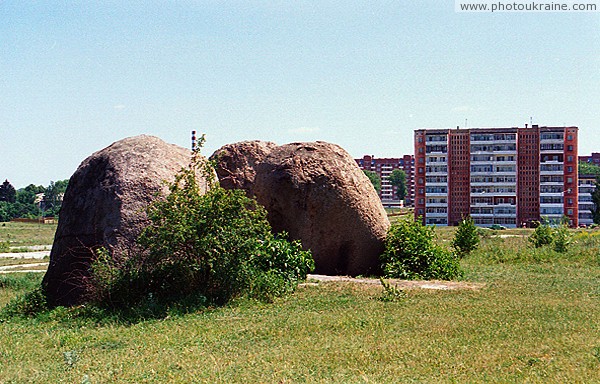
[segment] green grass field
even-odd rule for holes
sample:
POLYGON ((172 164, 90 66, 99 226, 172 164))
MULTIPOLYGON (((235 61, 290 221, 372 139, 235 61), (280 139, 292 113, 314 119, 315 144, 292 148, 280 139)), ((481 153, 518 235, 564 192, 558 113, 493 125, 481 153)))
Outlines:
MULTIPOLYGON (((450 291, 410 290, 403 299, 391 302, 381 301, 382 287, 349 283, 322 283, 300 287, 295 294, 270 304, 242 300, 222 308, 212 308, 190 314, 126 324, 114 319, 75 316, 82 310, 57 309, 36 319, 6 318, 0 328, 0 383, 327 383, 590 383, 600 381, 600 233, 589 231, 574 232, 576 242, 565 255, 547 249, 533 250, 518 232, 498 231, 484 239, 479 250, 462 260, 466 281, 484 283, 483 288, 450 291)), ((0 276, 0 306, 39 283, 41 274, 0 276)), ((440 241, 451 238, 452 229, 439 229, 440 241)))
POLYGON ((56 230, 58 224, 40 224, 28 223, 8 222, 6 223, 0 223, 0 243, 8 241, 12 247, 21 247, 35 245, 48 245, 52 244, 56 230))

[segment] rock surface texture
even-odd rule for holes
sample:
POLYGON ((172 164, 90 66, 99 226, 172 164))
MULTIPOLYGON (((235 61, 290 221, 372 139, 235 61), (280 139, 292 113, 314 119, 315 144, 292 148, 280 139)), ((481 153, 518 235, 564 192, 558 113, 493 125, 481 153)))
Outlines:
MULTIPOLYGON (((108 147, 93 154, 83 161, 71 178, 63 200, 58 227, 51 253, 49 267, 43 282, 50 305, 73 305, 81 303, 84 291, 83 286, 89 266, 94 256, 93 250, 103 246, 110 251, 112 255, 125 255, 135 248, 135 241, 147 223, 146 208, 157 196, 158 192, 169 192, 165 181, 171 182, 179 171, 190 164, 191 150, 167 143, 158 138, 144 135, 124 139, 114 143, 108 147)), ((202 179, 198 180, 205 190, 207 183, 202 179)))
POLYGON ((277 147, 276 143, 261 141, 244 141, 232 144, 228 144, 222 147, 211 156, 211 160, 216 160, 217 164, 216 169, 220 185, 226 189, 242 189, 246 190, 249 196, 253 196, 253 187, 256 175, 256 166, 263 161, 273 149, 277 147))
POLYGON ((227 188, 243 188, 267 209, 269 221, 275 232, 287 231, 292 239, 300 239, 304 248, 312 250, 316 266, 315 273, 331 275, 351 275, 379 273, 379 255, 383 252, 385 235, 389 225, 385 211, 371 183, 348 153, 337 145, 323 142, 297 143, 275 146, 271 143, 253 143, 250 148, 262 148, 259 156, 255 152, 245 152, 248 142, 227 145, 215 153, 219 154, 223 148, 227 154, 235 154, 238 158, 219 163, 217 172, 221 180, 222 174, 230 177, 222 185, 227 188), (270 150, 265 156, 265 149, 270 150))

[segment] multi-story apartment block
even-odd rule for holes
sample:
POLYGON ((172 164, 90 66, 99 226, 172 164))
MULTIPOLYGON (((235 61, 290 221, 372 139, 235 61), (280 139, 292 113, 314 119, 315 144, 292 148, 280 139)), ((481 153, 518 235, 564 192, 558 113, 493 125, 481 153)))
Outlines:
POLYGON ((600 165, 600 153, 592 153, 591 155, 587 156, 579 156, 579 161, 582 162, 598 165, 600 165))
POLYGON ((388 178, 394 169, 401 169, 406 173, 407 193, 405 200, 406 206, 411 206, 414 198, 414 155, 405 155, 400 158, 376 158, 373 156, 365 155, 363 158, 355 160, 361 169, 375 172, 381 178, 381 190, 379 194, 382 204, 386 207, 397 207, 401 206, 401 202, 398 198, 396 187, 392 186, 388 178))
POLYGON ((446 225, 457 225, 461 218, 470 215, 478 226, 502 225, 508 227, 522 226, 545 218, 556 222, 565 215, 569 217, 571 225, 578 225, 577 152, 577 127, 526 127, 518 128, 421 129, 415 131, 415 218, 421 217, 425 224, 446 225))
POLYGON ((596 187, 596 175, 580 174, 578 180, 578 195, 579 209, 578 207, 579 215, 579 225, 589 225, 593 224, 592 210, 595 204, 592 201, 592 194, 596 187))

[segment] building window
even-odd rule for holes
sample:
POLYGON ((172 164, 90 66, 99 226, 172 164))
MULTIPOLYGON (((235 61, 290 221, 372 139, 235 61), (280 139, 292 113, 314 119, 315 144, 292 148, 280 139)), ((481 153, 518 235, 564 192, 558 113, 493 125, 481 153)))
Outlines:
POLYGON ((568 135, 567 138, 567 140, 571 141, 572 139, 573 141, 573 136, 572 135, 568 135))
POLYGON ((567 179, 567 183, 572 183, 573 181, 572 177, 568 177, 567 179))
POLYGON ((573 215, 573 209, 568 209, 567 212, 568 215, 573 215))
POLYGON ((567 147, 568 152, 569 151, 573 151, 573 147, 574 146, 570 145, 568 146, 567 147))
POLYGON ((567 160, 568 162, 572 162, 573 160, 573 156, 569 155, 568 157, 567 155, 567 160))
POLYGON ((572 166, 568 166, 567 168, 567 172, 571 173, 572 171, 573 173, 573 167, 572 166))

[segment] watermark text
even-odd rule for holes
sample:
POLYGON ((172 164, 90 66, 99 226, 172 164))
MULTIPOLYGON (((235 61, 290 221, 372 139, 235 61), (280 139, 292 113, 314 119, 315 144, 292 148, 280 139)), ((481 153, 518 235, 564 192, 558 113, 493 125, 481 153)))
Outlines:
POLYGON ((455 0, 455 12, 487 12, 491 13, 498 12, 600 12, 600 0, 551 2, 529 1, 483 0, 475 1, 463 0, 455 0))

